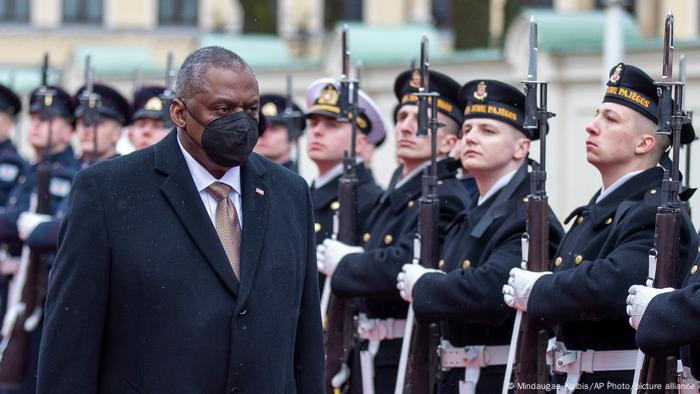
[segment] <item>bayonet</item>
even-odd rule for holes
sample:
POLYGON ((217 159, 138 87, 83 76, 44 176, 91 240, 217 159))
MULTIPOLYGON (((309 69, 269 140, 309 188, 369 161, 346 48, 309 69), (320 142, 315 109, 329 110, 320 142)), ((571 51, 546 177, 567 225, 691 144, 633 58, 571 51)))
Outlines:
POLYGON ((348 28, 345 24, 342 29, 341 36, 342 64, 340 83, 339 103, 340 111, 338 118, 339 121, 348 121, 350 108, 349 102, 350 96, 350 81, 349 77, 350 55, 350 51, 348 47, 348 28))
POLYGON ((175 73, 173 67, 173 51, 169 49, 166 62, 165 85, 165 89, 161 95, 162 107, 162 118, 164 123, 164 127, 168 129, 172 128, 173 126, 172 120, 170 116, 170 106, 175 97, 174 91, 175 77, 175 73))
POLYGON ((420 66, 420 84, 418 98, 418 119, 416 136, 425 137, 428 135, 428 98, 426 94, 429 92, 429 56, 428 52, 429 48, 428 38, 424 35, 421 41, 420 66))
POLYGON ((533 133, 538 127, 537 93, 537 65, 537 57, 538 53, 537 42, 537 37, 538 27, 533 16, 530 21, 529 29, 530 33, 529 42, 529 53, 528 74, 526 82, 524 80, 526 97, 525 102, 525 115, 523 128, 532 130, 533 133))

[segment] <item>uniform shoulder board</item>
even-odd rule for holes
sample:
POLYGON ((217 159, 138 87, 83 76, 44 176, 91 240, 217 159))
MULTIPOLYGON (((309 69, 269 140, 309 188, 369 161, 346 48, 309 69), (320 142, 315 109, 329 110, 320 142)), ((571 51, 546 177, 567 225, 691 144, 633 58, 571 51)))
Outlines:
POLYGON ((68 179, 55 177, 50 180, 49 190, 50 194, 59 197, 66 197, 69 192, 71 187, 71 183, 68 179))

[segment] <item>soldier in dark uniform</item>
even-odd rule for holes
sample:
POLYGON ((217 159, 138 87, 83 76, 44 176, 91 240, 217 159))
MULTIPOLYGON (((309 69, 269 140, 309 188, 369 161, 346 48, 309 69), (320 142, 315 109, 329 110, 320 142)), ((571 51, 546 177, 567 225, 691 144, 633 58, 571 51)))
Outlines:
MULTIPOLYGON (((314 208, 316 243, 319 244, 332 235, 334 214, 339 207, 338 194, 339 180, 343 172, 342 161, 345 153, 350 151, 352 125, 348 122, 337 121, 337 117, 340 111, 339 102, 339 84, 331 79, 322 79, 312 83, 307 92, 306 97, 308 110, 306 116, 309 122, 307 149, 309 156, 319 169, 319 175, 312 183, 311 188, 314 208)), ((376 183, 360 158, 367 145, 385 137, 385 130, 383 121, 377 106, 361 89, 358 93, 358 106, 363 112, 358 118, 356 142, 358 189, 357 195, 358 215, 358 239, 364 227, 364 221, 369 214, 372 207, 383 191, 376 183)))
MULTIPOLYGON (((30 96, 30 106, 29 141, 34 149, 39 160, 51 160, 52 170, 49 187, 51 211, 55 212, 62 201, 67 197, 73 179, 79 170, 79 164, 70 145, 73 134, 73 119, 74 101, 68 93, 58 87, 48 86, 47 89, 53 94, 48 112, 52 118, 42 121, 39 114, 43 106, 43 96, 39 94, 39 89, 34 90, 30 96)), ((33 213, 35 196, 37 162, 31 166, 26 176, 21 176, 18 184, 10 193, 7 204, 0 211, 0 242, 11 245, 10 251, 13 256, 18 256, 19 252, 18 244, 39 224, 49 220, 52 216, 33 213)), ((28 375, 24 385, 19 390, 0 390, 0 393, 35 393, 39 343, 41 334, 41 325, 32 332, 27 368, 28 375)), ((2 275, 12 275, 17 272, 19 265, 18 257, 5 259, 2 263, 2 275)))
MULTIPOLYGON (((576 209, 564 222, 574 221, 553 259, 552 272, 537 273, 514 268, 504 290, 504 300, 513 307, 527 312, 527 317, 535 324, 543 324, 555 329, 556 343, 552 354, 555 372, 554 381, 578 392, 594 391, 596 382, 604 384, 595 393, 628 392, 632 382, 636 356, 635 332, 628 325, 624 304, 630 285, 644 283, 648 273, 648 254, 653 245, 656 212, 661 200, 662 166, 670 165, 666 152, 670 144, 669 137, 656 133, 658 96, 652 79, 639 68, 621 63, 611 69, 608 85, 604 98, 586 129, 588 136, 586 143, 587 159, 600 173, 603 185, 588 204, 576 209)), ((695 231, 685 210, 680 217, 680 259, 685 262, 695 250, 695 231)), ((692 142, 694 133, 691 126, 683 128, 682 143, 692 142)))
POLYGON ((287 104, 287 98, 279 95, 269 94, 260 96, 260 108, 261 114, 265 119, 265 129, 261 134, 255 147, 254 151, 279 164, 295 172, 298 172, 298 160, 293 160, 293 152, 298 142, 306 127, 306 122, 298 105, 293 102, 291 103, 293 112, 299 116, 290 120, 283 115, 287 104), (293 127, 289 127, 291 122, 293 122, 293 127))
POLYGON ((161 86, 147 86, 141 88, 135 92, 133 101, 131 104, 131 123, 128 128, 128 133, 129 139, 134 148, 138 150, 152 145, 158 142, 167 135, 170 129, 166 128, 164 116, 169 116, 169 111, 164 111, 161 96, 165 89, 161 86))
POLYGON ((10 191, 16 186, 20 177, 25 176, 28 169, 28 164, 19 154, 11 139, 12 134, 15 130, 16 124, 16 118, 21 110, 21 102, 18 96, 10 89, 0 84, 0 206, 5 205, 7 201, 10 191))
POLYGON ((676 290, 669 288, 659 289, 638 285, 631 286, 627 302, 627 312, 630 317, 629 321, 631 326, 637 330, 636 337, 637 345, 645 354, 662 360, 669 356, 681 356, 683 367, 680 384, 689 391, 679 391, 683 393, 697 393, 700 389, 697 378, 700 374, 700 315, 700 275, 698 271, 700 264, 699 257, 690 268, 685 281, 684 287, 676 290))
MULTIPOLYGON (((86 109, 84 104, 78 105, 75 111, 77 132, 83 154, 81 167, 85 167, 95 162, 110 159, 118 156, 116 152, 116 144, 121 134, 121 128, 128 123, 130 115, 129 105, 125 98, 118 92, 112 88, 105 85, 94 84, 94 92, 100 95, 101 105, 97 108, 100 115, 100 122, 95 127, 97 131, 97 141, 94 140, 94 131, 92 127, 85 127, 83 123, 83 116, 86 109)), ((54 216, 44 215, 45 220, 26 233, 25 242, 33 251, 41 253, 56 253, 59 227, 67 207, 67 198, 59 204, 54 216)), ((81 88, 76 94, 75 99, 78 103, 84 88, 81 88)), ((139 114, 138 110, 134 113, 139 114)))
MULTIPOLYGON (((361 338, 360 351, 354 352, 351 380, 352 393, 362 393, 362 378, 369 379, 374 376, 373 384, 377 393, 393 393, 408 304, 401 299, 396 288, 396 277, 403 263, 411 260, 413 253, 413 241, 417 230, 418 200, 421 194, 421 174, 430 167, 431 137, 423 138, 416 136, 418 107, 416 93, 419 87, 411 77, 418 70, 409 70, 396 77, 394 91, 399 102, 395 109, 395 130, 397 155, 402 165, 395 171, 388 189, 375 204, 366 222, 366 231, 362 238, 363 247, 351 246, 327 239, 317 248, 319 270, 326 275, 332 275, 332 291, 338 297, 360 297, 363 304, 360 320, 361 338), (365 371, 360 374, 362 363, 365 371)), ((438 220, 441 238, 445 236, 448 223, 466 207, 465 191, 455 177, 457 162, 446 157, 458 140, 462 115, 458 102, 459 84, 443 74, 430 71, 429 87, 440 95, 437 102, 439 122, 446 124, 437 131, 437 169, 440 216, 438 220)))
MULTIPOLYGON (((130 121, 130 109, 128 101, 117 91, 112 87, 101 84, 94 84, 93 91, 100 96, 100 103, 98 109, 100 120, 97 125, 86 127, 83 123, 83 117, 87 106, 79 105, 76 110, 76 130, 82 153, 81 161, 85 167, 96 162, 113 158, 117 156, 116 145, 121 136, 122 130, 130 121)), ((86 87, 81 87, 76 94, 75 99, 79 100, 86 87)))
MULTIPOLYGON (((527 197, 530 192, 530 183, 528 171, 528 156, 531 140, 539 140, 539 133, 523 128, 525 96, 522 92, 499 81, 485 80, 473 80, 464 85, 460 91, 460 107, 465 108, 461 157, 462 168, 472 174, 479 189, 479 196, 450 225, 443 247, 439 264, 440 270, 430 270, 416 264, 405 264, 396 284, 405 300, 412 301, 416 319, 421 322, 441 322, 441 368, 444 372, 438 384, 438 394, 460 394, 459 384, 469 386, 466 392, 489 393, 499 392, 502 385, 515 312, 503 302, 501 290, 511 268, 518 266, 521 253, 521 238, 526 229, 527 197), (480 366, 481 360, 486 360, 487 366, 480 366)), ((551 209, 549 218, 550 254, 554 253, 564 231, 551 209)))

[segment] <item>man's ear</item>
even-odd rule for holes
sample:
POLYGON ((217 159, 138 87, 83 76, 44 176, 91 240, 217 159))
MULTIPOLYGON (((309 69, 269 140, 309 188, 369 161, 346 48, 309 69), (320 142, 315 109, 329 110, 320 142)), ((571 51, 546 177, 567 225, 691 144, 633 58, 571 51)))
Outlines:
POLYGON ((514 159, 519 160, 527 157, 530 149, 531 144, 531 140, 526 138, 519 138, 516 142, 516 148, 514 154, 514 159))
POLYGON ((643 134, 640 139, 635 149, 635 153, 640 154, 645 154, 654 149, 656 145, 656 138, 650 134, 643 134))
POLYGON ((171 104, 170 109, 170 115, 173 122, 177 127, 181 128, 185 128, 186 123, 185 116, 185 104, 179 99, 174 99, 171 104))

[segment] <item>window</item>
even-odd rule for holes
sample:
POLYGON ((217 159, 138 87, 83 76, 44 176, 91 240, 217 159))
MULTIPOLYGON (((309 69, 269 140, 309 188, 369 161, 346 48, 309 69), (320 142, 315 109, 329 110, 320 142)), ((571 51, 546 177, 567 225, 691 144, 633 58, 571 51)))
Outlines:
POLYGON ((0 0, 0 21, 5 22, 10 22, 25 23, 29 21, 29 0, 0 0))
POLYGON ((363 21, 363 0, 324 0, 325 9, 324 21, 326 29, 331 30, 334 28, 336 23, 340 21, 363 21))
POLYGON ((63 0, 63 24, 89 24, 98 25, 102 23, 103 2, 99 0, 63 0))
POLYGON ((159 24, 162 26, 197 26, 198 20, 198 0, 159 0, 159 24))

